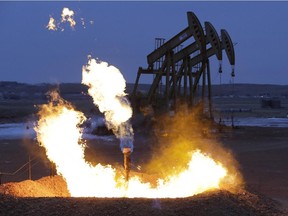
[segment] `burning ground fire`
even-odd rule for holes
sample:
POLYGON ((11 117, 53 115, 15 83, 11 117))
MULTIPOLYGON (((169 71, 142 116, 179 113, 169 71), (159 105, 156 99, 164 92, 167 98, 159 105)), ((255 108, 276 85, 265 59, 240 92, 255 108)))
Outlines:
MULTIPOLYGON (((234 173, 230 173, 230 169, 206 154, 202 150, 196 149, 190 152, 181 152, 190 158, 184 166, 186 168, 175 174, 169 174, 163 178, 159 178, 156 185, 149 182, 144 182, 140 176, 135 175, 130 177, 129 179, 110 165, 97 164, 95 167, 85 160, 84 149, 85 151, 85 142, 82 138, 82 130, 80 126, 86 119, 83 113, 74 109, 72 105, 60 97, 57 92, 52 92, 50 102, 41 106, 39 112, 39 120, 36 128, 38 142, 46 149, 47 158, 56 164, 57 173, 65 179, 68 189, 72 197, 145 197, 149 198, 184 197, 192 196, 199 193, 212 189, 216 189, 227 188, 226 183, 232 185, 237 181, 234 173)), ((118 69, 103 62, 96 61, 95 59, 89 58, 88 64, 83 66, 82 75, 83 76, 82 83, 89 86, 89 93, 93 99, 94 103, 105 116, 107 127, 113 129, 115 135, 120 141, 120 147, 123 153, 128 149, 131 154, 133 150, 133 130, 129 120, 132 115, 132 110, 124 92, 126 86, 124 78, 118 69)))

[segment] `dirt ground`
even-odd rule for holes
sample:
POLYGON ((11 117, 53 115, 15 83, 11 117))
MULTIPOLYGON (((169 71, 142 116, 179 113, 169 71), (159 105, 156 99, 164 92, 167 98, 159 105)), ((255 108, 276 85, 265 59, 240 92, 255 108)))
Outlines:
POLYGON ((240 192, 236 195, 225 191, 213 191, 203 193, 192 197, 171 199, 153 199, 137 198, 133 199, 123 198, 70 198, 61 197, 29 198, 18 198, 0 195, 0 216, 29 215, 38 216, 47 215, 56 216, 85 215, 90 216, 94 215, 101 216, 136 215, 143 216, 151 215, 164 216, 183 216, 187 215, 208 216, 221 216, 225 215, 234 216, 285 216, 285 212, 278 210, 279 205, 273 201, 265 197, 244 191, 240 192))
POLYGON ((229 132, 223 135, 221 139, 224 145, 233 150, 235 156, 241 167, 241 171, 244 177, 247 186, 251 187, 260 192, 270 197, 279 201, 284 205, 288 207, 288 152, 288 139, 287 128, 242 127, 238 129, 234 129, 232 133, 229 132))
MULTIPOLYGON (((235 195, 225 191, 210 192, 183 199, 161 199, 157 200, 145 199, 109 199, 87 198, 17 198, 4 195, 0 195, 0 215, 106 215, 120 215, 124 214, 133 215, 252 215, 286 215, 283 209, 288 208, 288 137, 287 128, 240 127, 235 129, 227 128, 220 133, 217 132, 219 139, 224 146, 232 151, 239 164, 246 183, 246 190, 235 195)), ((1 175, 1 183, 18 182, 29 179, 29 175, 33 181, 50 174, 50 162, 46 159, 44 150, 38 146, 35 140, 27 139, 11 139, 7 140, 0 140, 0 172, 5 173, 12 173, 29 161, 29 156, 32 166, 30 174, 27 166, 15 175, 1 175)), ((86 154, 87 160, 93 163, 107 163, 122 166, 123 155, 119 150, 118 141, 112 142, 105 140, 92 139, 87 141, 88 148, 86 154)), ((145 133, 138 133, 135 139, 135 148, 132 158, 132 164, 145 164, 150 158, 151 150, 145 133)))

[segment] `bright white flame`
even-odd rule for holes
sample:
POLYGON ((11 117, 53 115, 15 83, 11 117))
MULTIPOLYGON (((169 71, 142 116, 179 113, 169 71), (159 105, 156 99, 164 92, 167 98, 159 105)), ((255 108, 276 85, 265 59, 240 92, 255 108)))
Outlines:
POLYGON ((45 147, 48 158, 56 164, 57 172, 63 176, 67 183, 68 189, 73 197, 85 196, 94 197, 146 197, 150 198, 177 197, 185 197, 194 195, 200 193, 209 189, 218 188, 220 183, 227 175, 227 171, 221 164, 216 162, 211 158, 203 154, 198 149, 191 154, 191 160, 187 165, 187 169, 177 175, 168 176, 164 179, 158 179, 156 187, 152 187, 150 183, 143 183, 140 177, 135 176, 130 179, 127 184, 124 177, 121 173, 116 179, 116 170, 109 165, 105 166, 98 164, 94 166, 85 161, 84 152, 85 146, 81 140, 82 132, 78 126, 85 120, 83 113, 74 110, 73 107, 66 102, 52 95, 52 99, 57 100, 41 107, 39 114, 40 119, 36 128, 38 142, 45 147))
POLYGON ((56 164, 57 172, 63 176, 67 183, 68 189, 72 196, 98 196, 103 197, 120 196, 116 188, 116 183, 114 180, 115 174, 115 170, 108 166, 103 166, 99 164, 97 166, 93 167, 84 160, 84 149, 85 145, 81 141, 82 132, 78 127, 85 119, 83 113, 76 111, 69 105, 65 103, 59 103, 56 107, 53 101, 47 105, 43 105, 39 115, 42 115, 35 130, 37 131, 37 139, 40 141, 41 145, 45 147, 48 158, 56 164))
POLYGON ((49 31, 50 30, 56 31, 57 30, 56 23, 55 19, 52 17, 50 17, 48 24, 46 27, 49 31))
POLYGON ((76 21, 74 19, 74 11, 69 9, 70 8, 63 8, 61 16, 62 18, 61 22, 69 22, 72 29, 73 28, 74 28, 76 24, 76 21))
POLYGON ((88 93, 92 96, 94 103, 98 106, 100 111, 104 113, 107 121, 113 126, 117 127, 131 118, 132 114, 132 110, 129 103, 125 97, 126 96, 125 92, 126 84, 125 79, 117 68, 111 65, 109 66, 107 62, 98 62, 94 59, 90 58, 88 64, 85 66, 83 66, 82 73, 82 83, 89 86, 88 93))
POLYGON ((126 82, 123 76, 119 70, 115 66, 110 65, 106 62, 100 62, 93 59, 89 56, 88 64, 82 67, 82 83, 89 87, 88 92, 93 99, 94 104, 99 108, 100 112, 104 113, 106 122, 108 128, 112 129, 117 137, 121 139, 121 149, 127 147, 133 149, 133 129, 129 121, 132 115, 132 109, 130 103, 126 97, 125 89, 126 87, 126 82))
POLYGON ((184 197, 191 196, 195 194, 203 192, 210 188, 219 188, 219 180, 226 176, 227 172, 220 163, 217 164, 214 160, 207 156, 201 153, 200 150, 196 150, 192 155, 190 162, 188 164, 188 168, 176 176, 172 176, 168 178, 168 181, 162 183, 162 180, 159 181, 160 187, 159 193, 158 197, 184 197))

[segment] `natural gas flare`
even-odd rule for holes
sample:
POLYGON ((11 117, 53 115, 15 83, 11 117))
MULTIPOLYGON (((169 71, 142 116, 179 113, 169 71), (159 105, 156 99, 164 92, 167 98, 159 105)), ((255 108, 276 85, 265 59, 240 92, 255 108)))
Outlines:
POLYGON ((114 134, 120 139, 120 146, 123 153, 124 148, 130 148, 133 152, 133 130, 132 126, 129 121, 132 115, 132 109, 130 103, 126 97, 125 89, 126 87, 126 82, 123 76, 119 70, 115 66, 110 65, 106 62, 101 62, 94 59, 89 56, 88 64, 82 67, 82 83, 89 87, 88 92, 93 99, 94 104, 99 108, 100 112, 104 113, 107 127, 113 130, 114 134))
POLYGON ((57 173, 63 176, 67 183, 71 196, 96 197, 146 197, 150 198, 175 197, 185 197, 194 195, 213 188, 219 188, 221 182, 227 175, 227 171, 221 164, 198 150, 190 153, 190 161, 187 165, 185 170, 176 175, 167 176, 166 179, 157 179, 157 185, 153 187, 150 183, 143 183, 140 176, 131 177, 128 183, 124 181, 124 176, 116 177, 116 169, 109 165, 104 166, 100 164, 93 166, 85 160, 84 153, 85 145, 82 139, 82 131, 79 126, 85 119, 83 113, 77 111, 67 102, 62 99, 55 93, 53 93, 52 101, 40 107, 38 124, 35 128, 37 135, 37 139, 46 150, 47 157, 56 164, 57 173))
POLYGON ((39 142, 46 150, 47 158, 56 164, 57 173, 63 176, 67 183, 68 189, 72 196, 113 196, 111 195, 119 196, 115 187, 116 182, 114 181, 115 171, 111 166, 103 166, 99 164, 94 167, 85 161, 84 154, 85 145, 83 141, 81 141, 82 132, 79 126, 85 120, 85 116, 80 112, 75 110, 70 104, 59 97, 54 91, 51 98, 53 100, 48 104, 41 106, 41 109, 39 113, 40 117, 38 125, 35 129, 37 132, 37 138, 39 142))
MULTIPOLYGON (((85 144, 82 138, 82 130, 80 126, 85 119, 84 114, 74 109, 73 106, 59 96, 56 92, 51 92, 51 102, 40 106, 38 123, 34 130, 37 132, 37 140, 46 150, 47 158, 56 164, 57 173, 65 179, 69 191, 72 197, 131 197, 164 198, 169 197, 173 198, 178 197, 188 197, 212 189, 222 188, 223 184, 229 184, 235 180, 235 176, 221 163, 215 160, 198 149, 189 152, 183 151, 183 157, 188 157, 188 163, 183 165, 184 169, 179 172, 160 177, 154 182, 148 182, 141 178, 141 174, 135 174, 125 181, 125 176, 118 170, 110 165, 103 165, 99 163, 94 166, 85 160, 85 144)), ((99 66, 103 69, 113 70, 107 74, 118 76, 122 79, 115 68, 102 63, 99 66)), ((91 65, 83 68, 91 72, 93 64, 97 63, 92 61, 91 65)), ((84 80, 90 75, 84 73, 84 80)), ((122 95, 126 95, 122 92, 114 91, 122 95)), ((123 90, 123 82, 121 87, 116 88, 123 90)), ((116 102, 112 100, 112 105, 116 102)), ((109 103, 105 105, 109 108, 109 103)), ((91 88, 95 91, 97 89, 91 88)))
POLYGON ((82 73, 82 83, 89 87, 88 92, 93 99, 94 104, 99 108, 100 112, 104 113, 107 127, 110 129, 112 129, 116 137, 120 139, 120 147, 124 157, 125 178, 127 182, 129 180, 130 166, 130 155, 133 150, 133 129, 129 121, 132 115, 132 109, 130 103, 126 97, 125 89, 126 87, 126 82, 123 76, 119 70, 115 67, 111 65, 109 66, 107 62, 101 62, 91 58, 91 56, 88 56, 89 60, 87 65, 83 66, 82 73))

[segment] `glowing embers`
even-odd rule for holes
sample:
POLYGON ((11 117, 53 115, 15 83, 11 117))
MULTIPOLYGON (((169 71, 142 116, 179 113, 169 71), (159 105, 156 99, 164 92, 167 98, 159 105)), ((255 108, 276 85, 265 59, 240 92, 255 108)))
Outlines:
POLYGON ((75 25, 76 25, 76 21, 74 19, 74 11, 69 9, 69 8, 64 7, 61 14, 61 22, 57 22, 51 15, 49 21, 46 27, 48 30, 57 31, 58 29, 58 28, 62 30, 60 31, 64 31, 64 28, 59 25, 62 23, 69 22, 71 28, 74 29, 75 25))
POLYGON ((46 27, 49 31, 50 30, 56 31, 57 29, 57 27, 55 19, 52 17, 50 17, 49 21, 46 27))
MULTIPOLYGON (((62 8, 61 19, 56 19, 51 15, 48 23, 46 27, 49 30, 55 31, 59 30, 62 32, 64 31, 65 27, 65 23, 68 23, 71 29, 74 30, 75 30, 76 22, 74 15, 75 17, 75 12, 72 10, 66 7, 62 8)), ((86 28, 85 20, 84 18, 80 18, 80 21, 78 18, 78 21, 85 30, 86 28)), ((91 25, 93 25, 94 21, 90 20, 92 21, 87 22, 91 25)))
POLYGON ((61 16, 62 18, 61 22, 68 22, 70 23, 70 27, 73 28, 75 27, 76 23, 76 21, 74 19, 74 11, 69 9, 70 8, 63 8, 61 16))

